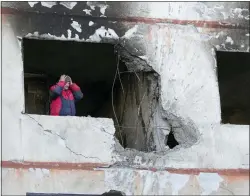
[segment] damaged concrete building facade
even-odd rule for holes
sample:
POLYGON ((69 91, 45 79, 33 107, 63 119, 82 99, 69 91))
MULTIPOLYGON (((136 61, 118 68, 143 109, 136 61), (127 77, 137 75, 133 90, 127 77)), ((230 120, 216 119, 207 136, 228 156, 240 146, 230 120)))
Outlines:
POLYGON ((2 24, 2 153, 2 189, 4 195, 24 195, 28 193, 62 193, 101 194, 110 190, 117 190, 129 195, 226 194, 249 195, 249 137, 250 111, 249 22, 249 2, 2 2, 1 14, 2 24), (61 74, 67 74, 81 86, 84 96, 83 100, 76 104, 77 113, 75 117, 49 116, 49 101, 48 90, 49 86, 57 82, 61 74))

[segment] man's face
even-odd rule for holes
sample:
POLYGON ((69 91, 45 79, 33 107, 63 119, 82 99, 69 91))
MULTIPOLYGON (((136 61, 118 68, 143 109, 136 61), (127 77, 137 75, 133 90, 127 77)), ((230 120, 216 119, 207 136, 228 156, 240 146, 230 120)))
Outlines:
POLYGON ((64 87, 65 90, 68 90, 69 88, 70 83, 68 82, 67 81, 64 87))

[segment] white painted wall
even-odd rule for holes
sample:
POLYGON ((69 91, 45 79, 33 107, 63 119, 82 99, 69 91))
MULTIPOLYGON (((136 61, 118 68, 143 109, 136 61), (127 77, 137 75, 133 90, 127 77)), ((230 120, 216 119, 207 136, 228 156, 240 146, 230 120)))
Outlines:
MULTIPOLYGON (((249 126, 237 125, 220 125, 221 116, 218 84, 216 76, 216 65, 215 52, 213 46, 208 43, 197 31, 193 26, 174 26, 176 27, 166 25, 160 27, 156 26, 151 27, 151 34, 152 40, 148 43, 147 52, 148 61, 161 75, 161 84, 162 90, 161 95, 163 108, 168 111, 187 120, 191 119, 202 135, 200 142, 189 149, 182 149, 177 151, 166 157, 167 161, 165 166, 175 167, 220 168, 249 168, 249 126), (178 159, 175 161, 170 159, 173 154, 178 159)), ((158 161, 161 166, 163 158, 158 161)))
POLYGON ((82 117, 57 117, 21 114, 24 110, 23 66, 22 62, 21 49, 15 36, 9 24, 3 24, 3 65, 3 112, 3 160, 47 161, 83 162, 95 162, 110 163, 114 144, 114 139, 113 135, 115 131, 112 119, 107 119, 82 117))
MULTIPOLYGON (((178 149, 171 151, 166 155, 157 157, 152 154, 126 152, 120 156, 114 151, 115 142, 113 135, 115 130, 111 119, 101 119, 73 117, 54 117, 22 114, 24 107, 23 76, 21 49, 13 30, 9 23, 5 21, 2 27, 2 41, 3 98, 3 122, 2 131, 3 153, 2 158, 6 161, 30 161, 95 162, 110 163, 127 158, 133 159, 138 166, 145 166, 183 168, 249 168, 249 126, 231 125, 220 125, 220 105, 217 80, 214 70, 216 66, 214 53, 207 37, 205 39, 197 32, 207 31, 189 26, 167 25, 155 25, 149 27, 141 24, 132 28, 123 36, 126 44, 133 42, 133 38, 141 38, 146 52, 141 58, 145 59, 161 76, 161 98, 164 109, 183 118, 192 120, 201 134, 201 139, 197 144, 187 149, 178 149)), ((199 175, 171 174, 165 171, 159 172, 142 171, 120 168, 97 171, 69 170, 65 171, 38 169, 20 170, 4 168, 2 173, 3 185, 3 195, 23 195, 28 192, 77 193, 100 194, 111 189, 121 190, 128 195, 133 194, 137 195, 144 194, 226 194, 249 195, 249 177, 236 178, 231 181, 224 177, 217 174, 201 173, 199 175)), ((204 14, 198 16, 196 10, 190 11, 190 6, 186 6, 182 3, 168 3, 172 11, 168 12, 164 10, 153 11, 163 7, 161 3, 149 5, 146 10, 151 10, 147 16, 154 17, 163 17, 185 19, 209 19, 210 10, 204 7, 204 14)), ((105 30, 101 27, 88 41, 99 41, 97 34, 103 35, 107 30, 111 34, 110 39, 118 39, 117 34, 111 29, 105 30)), ((76 4, 64 3, 66 7, 72 7, 76 4)), ((51 7, 53 3, 42 4, 47 7, 51 7)), ((134 11, 142 8, 134 6, 134 11)), ((57 38, 52 35, 44 35, 48 37, 57 38)), ((193 5, 198 3, 189 2, 193 5)), ((69 39, 71 34, 68 30, 69 39)))
POLYGON ((155 172, 120 168, 112 169, 107 169, 95 171, 73 170, 59 170, 35 169, 31 168, 22 170, 12 169, 3 169, 3 195, 24 195, 28 192, 39 193, 60 193, 97 194, 101 194, 110 190, 118 190, 123 192, 127 195, 234 195, 249 195, 249 178, 243 176, 231 177, 220 175, 216 173, 200 173, 196 175, 180 174, 176 174, 163 171, 155 172))
POLYGON ((126 7, 123 14, 127 16, 132 16, 140 14, 140 17, 164 18, 172 19, 189 20, 201 20, 212 21, 225 20, 229 18, 240 19, 244 19, 249 20, 249 15, 246 14, 248 10, 241 7, 241 5, 237 2, 138 2, 128 3, 124 2, 122 6, 126 7))
MULTIPOLYGON (((249 126, 220 125, 220 103, 215 70, 216 64, 212 47, 198 32, 194 27, 173 25, 153 25, 145 32, 145 25, 141 24, 131 30, 124 38, 126 45, 134 41, 130 38, 144 34, 143 39, 146 52, 143 57, 161 76, 161 98, 164 109, 186 120, 190 119, 198 129, 201 135, 200 141, 189 149, 182 148, 171 151, 164 156, 157 156, 149 154, 126 151, 123 155, 119 156, 114 150, 114 138, 111 134, 115 131, 112 120, 74 117, 55 117, 30 115, 29 116, 21 114, 24 107, 24 102, 21 49, 10 25, 7 21, 3 26, 3 108, 3 160, 62 161, 87 162, 103 162, 110 163, 127 158, 132 160, 136 155, 141 158, 139 164, 143 166, 186 168, 249 168, 249 147, 249 126), (43 129, 51 130, 53 134, 43 131, 43 129), (108 133, 102 131, 103 126, 108 133), (65 141, 59 138, 65 136, 65 141), (151 39, 147 38, 150 32, 151 39)), ((90 37, 89 41, 101 41, 94 39, 96 35, 104 32, 101 28, 90 37)), ((117 34, 111 30, 112 34, 111 39, 117 39, 117 34)), ((55 38, 52 34, 43 36, 55 38)), ((34 35, 39 37, 38 32, 34 35)))

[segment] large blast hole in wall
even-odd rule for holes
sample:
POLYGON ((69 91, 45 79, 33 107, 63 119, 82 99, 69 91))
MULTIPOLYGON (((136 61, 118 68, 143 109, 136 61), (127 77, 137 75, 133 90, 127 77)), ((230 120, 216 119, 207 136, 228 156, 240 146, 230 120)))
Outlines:
MULTIPOLYGON (((163 126, 155 121, 159 120, 157 116, 159 103, 159 75, 149 67, 144 72, 140 69, 146 65, 139 58, 122 51, 122 47, 115 48, 113 44, 79 42, 73 41, 49 40, 30 39, 24 38, 23 43, 24 76, 25 96, 25 113, 48 115, 50 111, 49 87, 57 83, 61 74, 66 74, 71 76, 72 80, 80 86, 84 95, 83 99, 76 103, 76 116, 87 116, 112 118, 116 129, 115 135, 124 148, 132 148, 141 151, 156 151, 156 140, 159 140, 155 134, 158 125, 163 126), (127 64, 134 69, 127 68, 127 64), (136 69, 137 66, 141 68, 136 69)), ((162 144, 165 145, 163 138, 162 144)))
POLYGON ((222 123, 249 125, 250 123, 250 87, 249 89, 250 83, 250 68, 249 64, 250 60, 250 53, 236 52, 217 52, 217 61, 218 77, 220 97, 221 107, 222 123))

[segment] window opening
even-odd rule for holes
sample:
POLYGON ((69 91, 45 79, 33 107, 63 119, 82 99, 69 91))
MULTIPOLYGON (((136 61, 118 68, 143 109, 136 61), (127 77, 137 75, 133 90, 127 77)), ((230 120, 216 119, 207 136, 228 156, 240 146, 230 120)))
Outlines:
POLYGON ((217 57, 217 62, 218 78, 220 97, 221 109, 221 113, 222 123, 249 125, 250 123, 250 87, 249 89, 250 83, 250 68, 249 64, 250 60, 250 54, 242 52, 225 52, 217 51, 216 55, 217 57))
MULTIPOLYGON (((99 111, 103 108, 108 107, 107 104, 111 98, 111 92, 114 75, 116 71, 116 60, 114 50, 114 46, 110 44, 89 43, 72 41, 46 40, 30 39, 23 38, 23 45, 24 69, 25 76, 24 78, 25 90, 25 113, 49 115, 49 87, 57 83, 61 74, 66 74, 70 76, 74 82, 80 86, 84 96, 82 100, 76 103, 76 116, 81 116, 106 117, 105 112, 99 111), (42 100, 37 101, 42 98, 42 100)), ((119 68, 122 71, 126 71, 125 65, 121 64, 119 68)))

